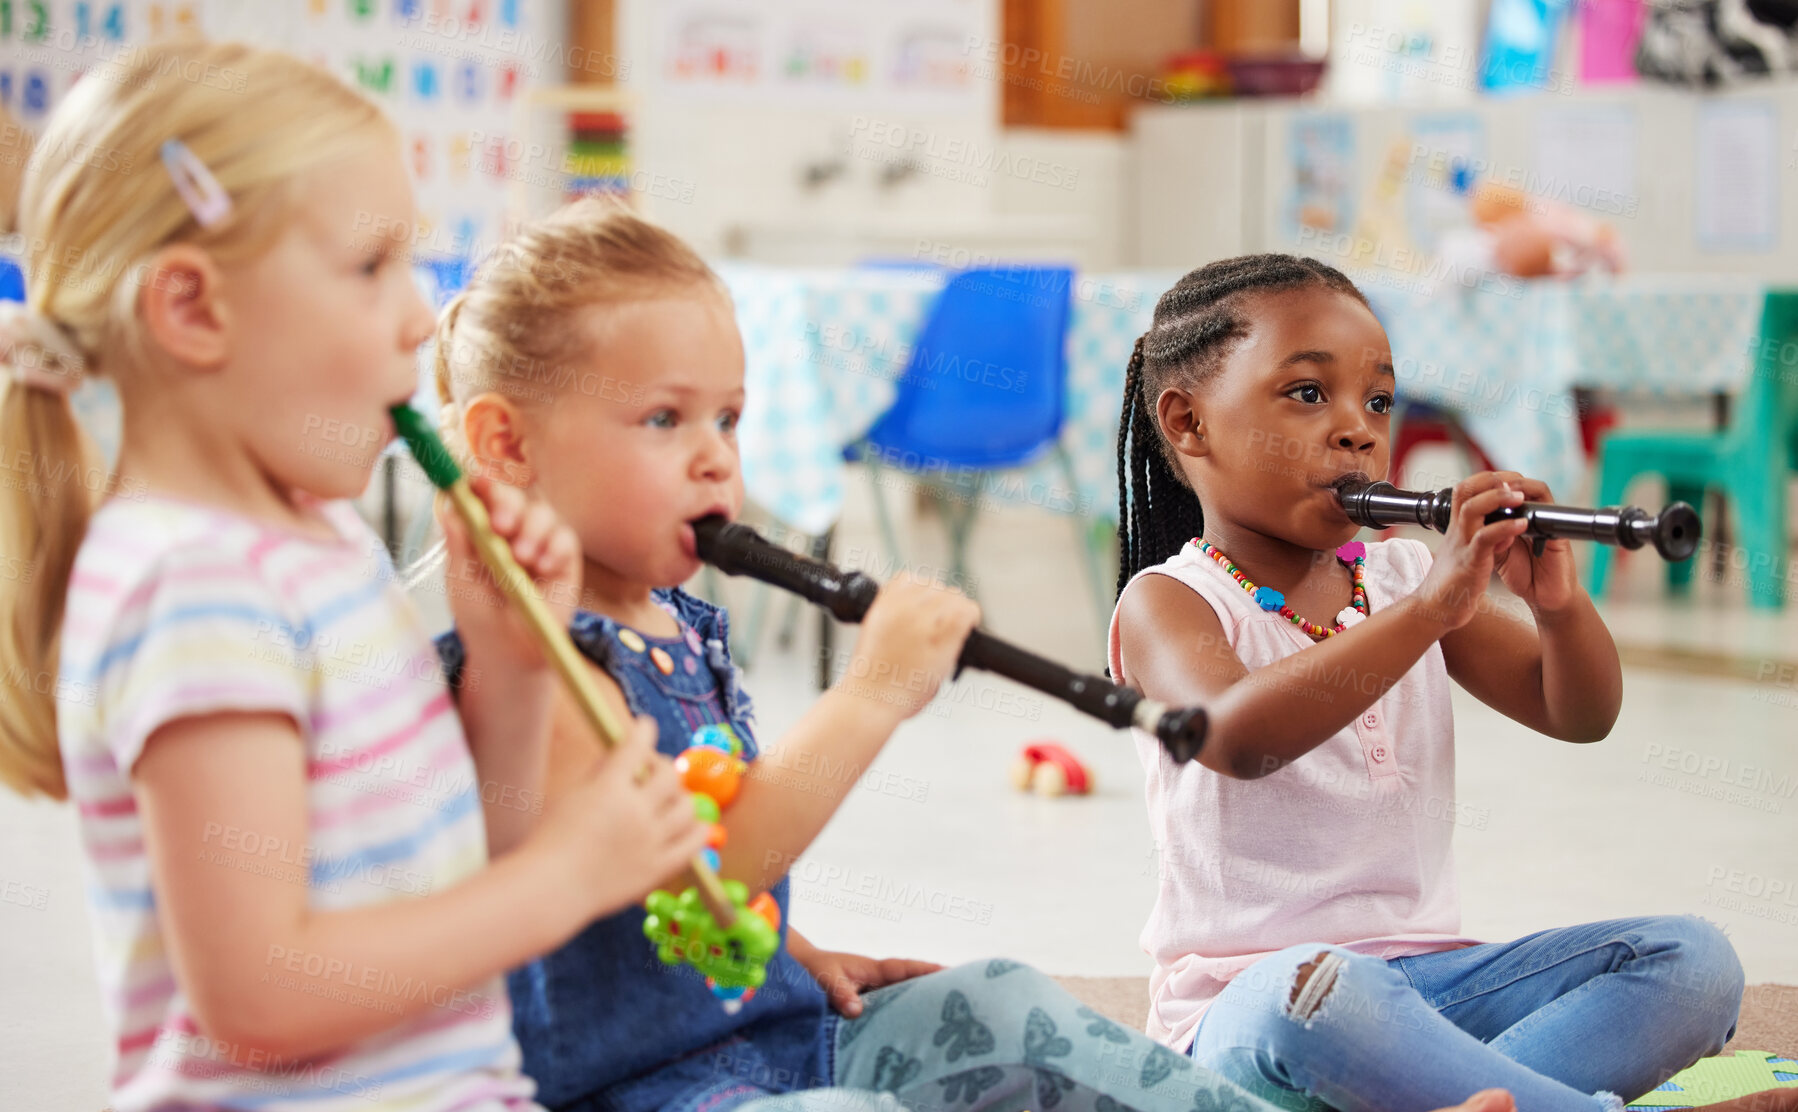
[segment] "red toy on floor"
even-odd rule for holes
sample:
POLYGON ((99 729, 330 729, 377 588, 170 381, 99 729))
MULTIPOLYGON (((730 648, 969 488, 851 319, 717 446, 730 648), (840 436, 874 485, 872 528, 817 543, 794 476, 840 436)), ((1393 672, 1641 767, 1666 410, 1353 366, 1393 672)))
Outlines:
POLYGON ((1090 770, 1068 750, 1055 742, 1041 741, 1026 745, 1013 769, 1013 782, 1018 789, 1049 797, 1067 794, 1087 794, 1092 790, 1094 779, 1090 770))

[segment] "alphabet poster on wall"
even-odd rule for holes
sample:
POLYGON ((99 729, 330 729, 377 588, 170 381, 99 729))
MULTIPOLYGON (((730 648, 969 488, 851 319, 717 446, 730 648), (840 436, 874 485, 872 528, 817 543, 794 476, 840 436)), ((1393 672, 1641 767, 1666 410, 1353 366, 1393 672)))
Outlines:
MULTIPOLYGON (((515 104, 533 84, 561 84, 566 60, 560 0, 0 0, 0 100, 24 127, 40 134, 50 113, 82 75, 127 48, 186 31, 279 47, 327 67, 374 98, 398 125, 416 188, 421 223, 413 249, 419 263, 478 256, 504 236, 509 184, 525 175, 551 175, 561 168, 528 164, 524 145, 513 138, 515 104)), ((106 459, 116 459, 119 423, 117 396, 104 378, 94 378, 73 397, 77 412, 106 459)))
POLYGON ((561 25, 546 18, 561 8, 554 0, 5 0, 0 3, 0 101, 23 125, 40 132, 49 113, 80 76, 125 48, 184 31, 277 46, 325 66, 376 99, 400 127, 423 221, 415 251, 422 258, 476 255, 503 235, 508 183, 526 174, 547 174, 556 168, 522 165, 523 146, 512 138, 515 104, 530 85, 562 82, 566 50, 561 25))

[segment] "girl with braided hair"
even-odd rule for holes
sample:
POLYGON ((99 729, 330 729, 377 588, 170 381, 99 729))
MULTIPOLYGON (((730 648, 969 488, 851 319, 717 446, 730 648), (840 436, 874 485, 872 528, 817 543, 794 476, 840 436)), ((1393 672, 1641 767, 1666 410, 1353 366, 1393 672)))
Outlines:
POLYGON ((1211 731, 1196 761, 1177 766, 1148 735, 1137 736, 1162 866, 1157 900, 1142 941, 1156 960, 1147 1033, 1276 1105, 1296 1110, 1411 1112, 1451 1103, 1480 1088, 1505 1088, 1531 1112, 1612 1112, 1729 1039, 1744 983, 1735 952, 1719 930, 1693 917, 1646 917, 1543 931, 1509 943, 1462 937, 1450 840, 1469 812, 1455 805, 1449 678, 1498 711, 1557 740, 1591 743, 1607 735, 1619 712, 1621 681, 1616 648, 1576 577, 1567 541, 1517 544, 1523 521, 1483 522, 1498 507, 1552 499, 1543 483, 1508 471, 1479 473, 1455 487, 1453 522, 1435 555, 1414 539, 1359 543, 1331 485, 1345 475, 1385 476, 1395 382, 1388 339, 1363 296, 1343 274, 1317 261, 1280 254, 1224 259, 1191 272, 1162 298, 1129 363, 1118 443, 1121 567, 1108 651, 1113 676, 1161 701, 1208 706, 1211 731), (1494 572, 1528 609, 1527 619, 1485 597, 1494 572))

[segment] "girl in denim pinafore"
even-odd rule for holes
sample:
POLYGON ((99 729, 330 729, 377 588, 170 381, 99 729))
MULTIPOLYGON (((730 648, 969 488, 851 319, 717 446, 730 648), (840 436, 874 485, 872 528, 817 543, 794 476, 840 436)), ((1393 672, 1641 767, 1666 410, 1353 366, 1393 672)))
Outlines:
MULTIPOLYGON (((643 1074, 597 1107, 638 1110, 699 1106, 720 1095, 761 1095, 755 1080, 829 1077, 828 1037, 835 1020, 817 983, 782 947, 768 967, 768 982, 735 1016, 728 1015, 695 970, 660 965, 643 935, 644 910, 635 907, 591 924, 567 945, 512 972, 507 979, 526 1072, 539 1083, 539 1098, 552 1107, 589 1107, 578 1098, 643 1074), (729 1039, 739 1061, 721 1078, 710 1061, 668 1057, 729 1039)), ((578 611, 569 627, 576 646, 621 685, 631 714, 654 718, 659 728, 658 750, 675 757, 701 726, 726 723, 743 739, 745 760, 757 759, 752 707, 728 655, 726 614, 677 588, 655 596, 682 629, 679 638, 646 636, 590 611, 578 611)), ((453 687, 458 687, 464 649, 453 631, 438 638, 438 649, 453 687)), ((789 883, 783 878, 769 890, 781 908, 784 936, 789 883)))
MULTIPOLYGON (((693 969, 660 965, 642 935, 643 910, 635 907, 592 924, 563 947, 508 974, 515 1030, 541 1101, 560 1112, 798 1112, 846 1110, 1065 1108, 1082 1112, 1273 1112, 1172 1052, 1082 1006, 1049 978, 1022 963, 996 959, 932 973, 869 991, 854 1019, 833 1014, 817 980, 783 946, 768 967, 768 980, 739 1013, 729 1015, 693 969)), ((570 634, 583 653, 619 682, 631 712, 657 721, 661 753, 676 756, 700 726, 728 722, 743 740, 746 760, 759 756, 750 701, 729 658, 727 613, 675 587, 652 596, 680 624, 677 638, 648 636, 588 610, 576 612, 570 634)), ((464 648, 453 630, 436 641, 453 690, 459 690, 464 648)), ((788 940, 788 880, 769 889, 781 907, 783 943, 788 940)))
MULTIPOLYGON (((557 951, 514 972, 509 983, 526 1071, 538 1081, 542 1100, 563 1112, 809 1112, 814 1109, 1037 1109, 1060 1112, 1269 1112, 1272 1107, 1075 1000, 1046 975, 1003 958, 953 968, 819 950, 791 927, 784 867, 813 840, 849 790, 851 778, 821 775, 802 785, 749 775, 727 813, 721 872, 772 891, 782 910, 781 947, 757 996, 733 1015, 710 994, 696 970, 661 965, 641 932, 644 913, 635 907, 592 924, 557 951)), ((681 753, 699 726, 729 721, 754 759, 761 747, 728 654, 725 613, 677 589, 699 570, 691 521, 711 512, 733 517, 744 500, 734 422, 744 403, 744 357, 727 295, 704 263, 676 238, 622 210, 589 201, 570 206, 503 245, 446 312, 436 342, 447 437, 471 467, 529 489, 569 522, 582 543, 586 567, 572 633, 583 653, 617 683, 628 710, 657 721, 661 754, 681 753)), ((916 581, 884 584, 856 637, 857 664, 779 739, 783 769, 866 767, 900 722, 919 711, 952 665, 979 612, 966 598, 916 581)), ((556 731, 550 761, 583 766, 598 754, 593 738, 556 731)), ((452 633, 439 646, 454 676, 462 647, 452 633)))

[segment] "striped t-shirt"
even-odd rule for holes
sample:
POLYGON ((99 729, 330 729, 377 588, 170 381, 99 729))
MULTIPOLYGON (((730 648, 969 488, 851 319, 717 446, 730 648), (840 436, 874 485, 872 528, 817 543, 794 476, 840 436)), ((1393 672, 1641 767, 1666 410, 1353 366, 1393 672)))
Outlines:
POLYGON ((78 807, 103 1004, 117 1052, 112 1102, 116 1112, 162 1109, 355 1110, 375 1107, 423 1112, 533 1109, 501 978, 474 987, 413 982, 379 969, 325 968, 323 955, 268 953, 268 983, 396 1012, 398 1000, 426 997, 431 1004, 382 1034, 309 1061, 270 1061, 265 1052, 209 1038, 199 1030, 172 969, 129 773, 152 732, 174 719, 223 711, 278 712, 291 717, 306 748, 308 844, 299 846, 216 822, 204 826, 202 853, 216 853, 218 864, 306 885, 310 908, 336 911, 443 892, 485 866, 487 843, 475 767, 422 620, 398 584, 382 544, 347 502, 319 505, 337 540, 289 530, 204 505, 164 497, 108 500, 95 514, 74 565, 62 631, 57 730, 71 798, 78 807))

